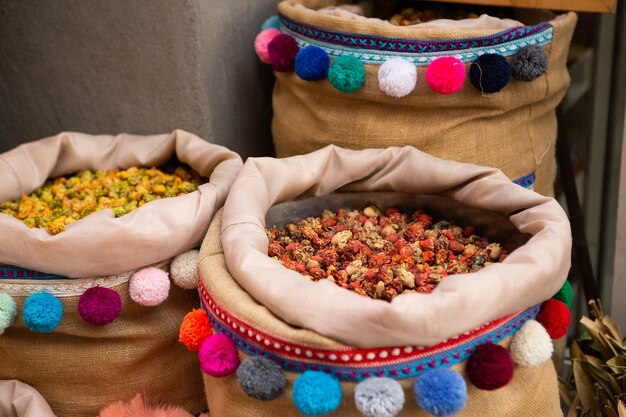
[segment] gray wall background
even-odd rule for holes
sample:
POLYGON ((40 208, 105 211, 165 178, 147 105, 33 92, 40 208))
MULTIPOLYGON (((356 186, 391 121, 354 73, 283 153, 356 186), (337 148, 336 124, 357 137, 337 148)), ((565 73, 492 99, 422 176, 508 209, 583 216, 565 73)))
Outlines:
POLYGON ((139 134, 162 133, 178 128, 188 130, 212 142, 224 145, 245 156, 273 155, 270 130, 271 114, 271 90, 274 78, 269 67, 259 62, 254 52, 253 41, 264 19, 276 13, 277 0, 38 0, 0 0, 0 153, 21 143, 69 130, 98 134, 132 133, 139 134))

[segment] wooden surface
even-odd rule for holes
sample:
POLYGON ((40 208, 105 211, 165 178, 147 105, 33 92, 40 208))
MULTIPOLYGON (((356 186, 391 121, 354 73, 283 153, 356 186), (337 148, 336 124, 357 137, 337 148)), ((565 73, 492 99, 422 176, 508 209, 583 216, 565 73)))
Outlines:
MULTIPOLYGON (((589 12, 615 12, 616 5, 618 0, 444 0, 448 2, 473 4, 525 8, 531 8, 574 11, 589 12)), ((434 2, 439 0, 430 0, 434 2)))

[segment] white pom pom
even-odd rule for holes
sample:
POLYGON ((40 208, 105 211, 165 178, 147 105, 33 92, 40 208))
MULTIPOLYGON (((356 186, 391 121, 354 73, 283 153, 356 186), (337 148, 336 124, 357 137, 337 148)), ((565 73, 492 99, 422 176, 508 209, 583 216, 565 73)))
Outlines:
POLYGON ((197 268, 196 259, 199 252, 197 249, 193 249, 176 256, 171 263, 170 268, 170 277, 175 284, 184 289, 196 289, 198 284, 197 275, 197 268))
POLYGON ((514 362, 521 367, 534 367, 542 364, 551 359, 553 351, 553 346, 551 338, 543 326, 538 322, 534 320, 530 320, 524 324, 522 328, 514 335, 509 347, 510 354, 514 362))
POLYGON ((415 66, 402 58, 397 57, 386 61, 378 70, 379 88, 388 95, 399 98, 410 94, 415 88, 417 80, 417 71, 415 66))

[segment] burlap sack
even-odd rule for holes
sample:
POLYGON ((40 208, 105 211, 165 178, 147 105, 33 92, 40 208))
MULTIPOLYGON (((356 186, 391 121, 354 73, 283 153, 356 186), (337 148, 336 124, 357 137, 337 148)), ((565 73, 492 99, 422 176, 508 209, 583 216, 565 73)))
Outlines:
POLYGON ((287 323, 310 329, 348 344, 364 347, 396 345, 433 345, 482 324, 527 308, 548 299, 560 289, 567 277, 570 265, 571 233, 567 216, 555 200, 524 189, 511 182, 499 170, 437 159, 412 147, 352 151, 331 146, 313 153, 284 159, 249 158, 233 185, 224 207, 222 239, 228 269, 234 278, 248 293, 287 323), (471 280, 462 274, 447 277, 431 294, 404 294, 387 303, 370 299, 342 289, 328 281, 316 282, 302 279, 298 273, 285 268, 267 255, 268 239, 265 230, 265 216, 272 205, 286 201, 338 192, 361 192, 366 191, 393 191, 418 194, 442 194, 471 207, 503 214, 521 232, 532 236, 528 242, 510 254, 505 261, 471 274, 471 280))
POLYGON ((154 201, 120 218, 115 218, 113 211, 108 209, 102 210, 72 224, 62 234, 50 235, 45 229, 30 229, 20 221, 8 215, 0 213, 0 227, 2 234, 0 241, 0 263, 8 264, 74 278, 118 274, 167 259, 199 245, 206 232, 210 218, 223 203, 229 188, 241 166, 241 159, 237 154, 221 146, 209 143, 188 132, 177 130, 170 134, 141 136, 123 134, 116 136, 94 136, 70 132, 22 145, 0 155, 0 201, 16 199, 42 185, 47 179, 86 169, 96 170, 123 169, 132 166, 156 166, 167 162, 174 157, 187 164, 209 180, 196 191, 182 196, 154 201))
MULTIPOLYGON (((240 287, 230 274, 227 268, 220 237, 222 226, 222 214, 220 210, 214 218, 202 246, 199 257, 200 292, 204 307, 210 315, 213 326, 234 339, 240 349, 240 359, 244 360, 248 355, 244 349, 257 349, 257 354, 266 349, 276 348, 267 356, 275 360, 287 354, 287 344, 302 348, 300 361, 313 362, 306 354, 306 349, 333 350, 339 351, 349 347, 310 330, 289 325, 277 317, 240 287), (244 346, 239 340, 245 338, 244 346)), ((516 368, 512 381, 504 387, 494 391, 486 391, 478 389, 468 382, 468 401, 464 409, 456 415, 460 417, 478 417, 491 416, 514 417, 524 416, 543 417, 561 416, 556 374, 552 362, 548 361, 536 368, 516 368)), ((235 375, 219 378, 204 375, 207 400, 211 417, 250 417, 301 416, 291 398, 291 387, 300 373, 286 370, 287 387, 279 397, 271 401, 259 401, 247 396, 241 388, 235 375)), ((347 417, 360 416, 354 405, 354 390, 357 382, 341 381, 343 399, 339 408, 329 415, 347 417)), ((406 402, 399 417, 426 417, 431 415, 419 408, 413 399, 412 388, 413 378, 398 379, 405 391, 406 402)), ((464 375, 464 361, 451 367, 464 375)), ((497 342, 506 348, 509 344, 511 337, 505 337, 497 342)), ((475 340, 486 334, 486 328, 470 336, 475 340)), ((394 349, 389 348, 390 356, 395 354, 394 349)), ((269 277, 259 275, 259 280, 269 277)), ((456 351, 448 346, 451 353, 456 351)))
POLYGON ((569 13, 537 26, 503 29, 400 27, 375 19, 350 19, 318 13, 315 9, 338 2, 323 0, 287 0, 278 4, 282 32, 294 36, 301 48, 310 45, 320 46, 333 58, 340 55, 355 55, 366 64, 366 82, 360 90, 347 94, 334 89, 326 79, 316 82, 303 81, 293 72, 278 72, 273 97, 274 117, 272 127, 277 156, 281 157, 307 153, 331 144, 353 149, 376 148, 409 145, 441 158, 499 168, 510 178, 526 184, 534 183, 534 190, 545 195, 552 195, 556 168, 555 158, 556 122, 555 110, 570 82, 565 62, 577 15, 569 13), (442 95, 431 91, 425 81, 426 65, 439 56, 456 56, 469 65, 481 52, 497 53, 508 57, 525 45, 533 43, 544 46, 549 58, 548 71, 532 82, 519 81, 512 78, 502 91, 492 94, 481 94, 467 79, 462 89, 451 95, 442 95), (396 98, 385 95, 379 87, 377 74, 380 64, 391 57, 402 57, 417 65, 417 87, 406 97, 396 98), (449 40, 458 40, 451 46, 449 40))
MULTIPOLYGON (((198 304, 197 293, 172 285, 168 299, 156 307, 144 307, 131 300, 127 288, 133 271, 116 276, 66 280, 0 280, 0 292, 6 292, 13 296, 18 306, 23 306, 24 299, 31 293, 46 290, 61 300, 64 313, 60 326, 51 333, 38 333, 28 330, 22 322, 20 313, 14 325, 6 329, 0 340, 0 379, 18 379, 29 384, 39 391, 59 417, 76 417, 97 416, 100 409, 119 400, 128 400, 140 391, 148 401, 178 405, 192 412, 205 407, 201 374, 197 364, 197 358, 178 342, 178 330, 184 315, 198 304), (123 306, 120 316, 109 325, 94 327, 84 322, 77 310, 78 297, 87 289, 97 285, 112 288, 121 294, 123 306)), ((155 266, 168 271, 170 266, 167 260, 155 266)))
POLYGON ((26 384, 16 380, 5 380, 0 382, 0 415, 4 417, 56 417, 45 400, 36 390, 26 384))

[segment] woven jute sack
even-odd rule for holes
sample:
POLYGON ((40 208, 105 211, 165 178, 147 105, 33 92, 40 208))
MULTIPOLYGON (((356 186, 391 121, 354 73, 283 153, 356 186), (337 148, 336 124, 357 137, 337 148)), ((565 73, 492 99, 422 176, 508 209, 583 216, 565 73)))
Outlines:
MULTIPOLYGON (((359 415, 354 397, 357 384, 375 377, 387 377, 400 383, 406 399, 399 415, 429 415, 412 397, 413 383, 431 372, 448 367, 464 377, 469 399, 458 416, 518 415, 560 416, 556 376, 550 357, 552 346, 549 335, 535 319, 543 302, 556 293, 565 280, 570 262, 571 237, 566 215, 556 201, 515 185, 498 170, 437 159, 411 147, 353 151, 330 146, 310 154, 281 159, 249 158, 229 193, 223 212, 215 216, 198 257, 200 296, 214 331, 231 338, 244 365, 249 356, 261 356, 281 365, 287 383, 285 391, 273 400, 262 402, 246 396, 237 375, 216 377, 209 366, 203 368, 209 409, 213 417, 232 416, 299 415, 295 381, 311 371, 326 373, 339 381, 343 399, 331 415, 344 416, 359 415), (312 210, 355 208, 353 199, 365 194, 370 202, 387 193, 409 196, 453 220, 460 205, 475 214, 491 212, 493 222, 480 220, 481 230, 495 229, 496 217, 510 226, 505 236, 527 235, 502 263, 495 264, 471 274, 449 275, 431 294, 405 293, 388 302, 361 297, 324 280, 314 283, 287 269, 267 255, 266 217, 275 209, 281 212, 287 204, 300 204, 301 212, 285 212, 291 220, 313 215, 312 210), (517 364, 511 382, 495 391, 482 391, 470 382, 464 368, 478 347, 492 342, 509 349, 517 364), (536 362, 519 360, 519 346, 529 347, 536 362), (518 331, 528 325, 539 329, 543 336, 528 342, 528 331, 518 331), (544 349, 536 348, 539 338, 544 349)), ((204 343, 211 346, 211 336, 204 343)), ((204 344, 200 351, 202 364, 204 344)))
MULTIPOLYGON (((260 401, 249 396, 243 391, 235 375, 218 378, 203 374, 208 406, 211 417, 246 417, 301 416, 292 399, 291 389, 295 380, 305 369, 318 369, 341 373, 346 380, 341 381, 342 402, 338 409, 328 415, 337 416, 362 416, 355 406, 354 393, 358 380, 363 378, 363 369, 372 369, 385 375, 397 378, 405 393, 405 405, 398 417, 416 416, 425 417, 432 415, 418 407, 412 396, 415 369, 434 369, 450 361, 452 369, 464 375, 464 368, 468 355, 466 349, 471 350, 488 339, 507 347, 515 333, 525 321, 536 316, 538 308, 532 308, 522 313, 506 317, 458 340, 449 341, 418 351, 416 347, 390 347, 378 349, 360 349, 343 344, 312 331, 290 325, 276 316, 242 289, 232 277, 227 268, 220 239, 222 220, 221 211, 213 219, 199 256, 200 292, 202 303, 216 331, 228 335, 235 341, 242 361, 252 355, 269 357, 283 366, 287 386, 280 396, 271 401, 260 401), (377 360, 365 365, 354 360, 358 354, 364 359, 373 354, 377 360), (341 361, 342 355, 349 355, 350 361, 337 365, 336 360, 341 361), (382 351, 390 359, 387 364, 380 359, 382 351), (348 374, 360 370, 357 378, 347 378, 348 374), (402 369, 411 369, 411 374, 404 374, 402 369), (460 359, 453 359, 461 351, 460 359), (319 360, 319 354, 328 359, 319 360), (328 360, 334 355, 335 361, 328 360)), ((475 417, 492 416, 515 417, 522 416, 557 417, 561 415, 556 372, 551 361, 547 361, 533 368, 517 367, 511 381, 504 387, 494 391, 480 390, 467 381, 468 401, 463 410, 456 415, 460 417, 475 417)))
POLYGON ((277 156, 282 157, 307 153, 331 144, 353 149, 377 148, 410 145, 440 158, 499 168, 511 179, 534 186, 535 191, 545 195, 552 195, 556 168, 555 158, 556 122, 555 108, 563 97, 570 81, 566 66, 569 45, 576 22, 576 15, 572 13, 559 16, 550 21, 529 25, 510 26, 495 19, 477 20, 479 24, 451 21, 439 26, 430 24, 402 27, 377 19, 355 19, 321 13, 317 9, 342 2, 323 0, 286 0, 279 4, 280 31, 295 38, 300 49, 313 45, 319 47, 327 53, 332 64, 339 56, 357 57, 365 65, 365 81, 361 88, 351 93, 337 91, 326 77, 318 81, 305 81, 293 71, 277 72, 273 98, 274 115, 272 129, 277 156), (470 65, 482 54, 503 55, 510 63, 514 54, 529 45, 540 45, 547 55, 547 72, 532 81, 521 81, 512 77, 502 90, 491 94, 483 93, 470 82, 470 65), (430 89, 425 76, 426 69, 433 60, 445 56, 459 58, 465 65, 467 76, 461 89, 450 95, 439 94, 430 89), (417 66, 417 82, 413 91, 400 98, 389 96, 382 91, 378 80, 381 64, 392 58, 401 58, 417 66))
POLYGON ((186 195, 148 202, 129 214, 116 218, 112 210, 101 210, 71 224, 61 233, 51 236, 46 229, 31 229, 10 215, 0 214, 3 237, 0 247, 0 294, 2 298, 0 340, 0 379, 17 379, 32 386, 47 399, 53 411, 61 417, 95 416, 102 407, 143 392, 148 401, 178 405, 194 412, 204 406, 201 377, 194 360, 178 342, 178 330, 184 314, 198 303, 197 292, 170 284, 170 279, 183 287, 195 289, 195 256, 214 213, 223 204, 230 187, 242 165, 240 157, 228 149, 208 142, 188 132, 177 130, 170 134, 147 136, 94 136, 77 133, 66 133, 26 144, 0 155, 0 201, 18 198, 33 191, 48 179, 86 169, 95 170, 124 169, 133 166, 150 167, 178 161, 187 164, 209 181, 186 195))
MULTIPOLYGON (((34 387, 48 402, 53 411, 60 417, 97 416, 100 409, 116 401, 128 400, 138 393, 144 393, 145 398, 165 404, 175 404, 192 411, 204 408, 202 380, 195 358, 188 356, 183 346, 178 343, 178 329, 184 314, 198 304, 197 293, 172 285, 167 300, 155 307, 142 306, 133 301, 129 294, 129 283, 134 271, 115 276, 75 279, 44 279, 47 274, 39 274, 39 280, 8 279, 0 281, 0 292, 11 295, 19 307, 23 306, 26 298, 31 294, 45 291, 59 299, 63 307, 63 317, 60 325, 51 333, 36 333, 26 328, 19 313, 14 325, 6 329, 0 337, 0 353, 4 359, 0 362, 0 379, 17 379, 34 387), (77 310, 78 298, 88 289, 96 286, 111 288, 121 295, 123 309, 118 318, 110 324, 97 327, 84 322, 77 310)), ((170 262, 166 261, 153 266, 169 271, 170 262)))

